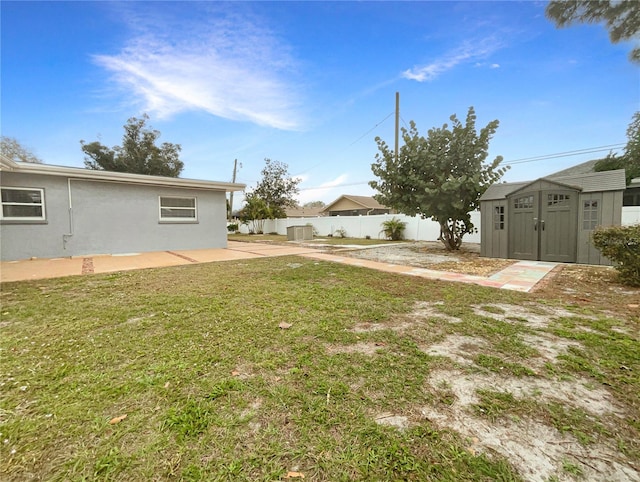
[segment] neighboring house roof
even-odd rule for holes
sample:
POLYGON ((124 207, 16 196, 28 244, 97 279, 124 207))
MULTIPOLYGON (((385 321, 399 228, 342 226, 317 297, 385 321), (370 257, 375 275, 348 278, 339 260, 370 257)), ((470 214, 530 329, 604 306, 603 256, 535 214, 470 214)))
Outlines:
POLYGON ((332 210, 331 208, 339 202, 343 200, 348 200, 359 206, 362 209, 389 209, 388 207, 381 204, 372 197, 366 196, 341 195, 341 196, 323 208, 320 212, 328 212, 332 210))
POLYGON ((13 161, 0 155, 0 171, 15 172, 43 175, 66 177, 76 179, 94 180, 132 184, 190 188, 216 190, 228 192, 245 190, 246 184, 227 183, 223 182, 146 175, 126 173, 61 166, 13 161))
POLYGON ((285 210, 286 216, 290 218, 297 217, 317 217, 322 215, 323 207, 296 207, 294 208, 286 208, 285 210))
POLYGON ((575 188, 585 193, 592 192, 613 191, 618 190, 623 191, 626 186, 624 169, 610 171, 594 172, 565 176, 558 176, 554 174, 553 177, 548 176, 533 181, 496 184, 491 185, 481 197, 480 201, 496 200, 503 199, 514 192, 525 189, 529 185, 542 180, 570 187, 575 188))
POLYGON ((552 178, 570 176, 591 173, 595 172, 595 164, 600 161, 597 159, 595 160, 591 160, 551 174, 544 177, 548 178, 552 178))

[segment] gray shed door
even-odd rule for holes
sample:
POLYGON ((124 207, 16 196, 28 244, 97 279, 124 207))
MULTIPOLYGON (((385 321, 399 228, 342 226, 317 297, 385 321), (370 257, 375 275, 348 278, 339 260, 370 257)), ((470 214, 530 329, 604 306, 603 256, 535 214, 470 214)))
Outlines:
POLYGON ((511 204, 510 209, 511 220, 509 224, 509 258, 528 260, 538 260, 539 238, 537 230, 537 222, 539 206, 539 192, 524 192, 510 199, 511 204))
POLYGON ((540 202, 540 218, 539 222, 540 246, 540 259, 544 261, 567 262, 576 262, 577 238, 577 207, 578 193, 573 191, 558 191, 542 191, 540 202))
POLYGON ((511 220, 509 234, 509 257, 517 259, 565 262, 576 262, 577 234, 577 201, 578 193, 574 190, 554 190, 535 191, 519 193, 510 199, 511 220))

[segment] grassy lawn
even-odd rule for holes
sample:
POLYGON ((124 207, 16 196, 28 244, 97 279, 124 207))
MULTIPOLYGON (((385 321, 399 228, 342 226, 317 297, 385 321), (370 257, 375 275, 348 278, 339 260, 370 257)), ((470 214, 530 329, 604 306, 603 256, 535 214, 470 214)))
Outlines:
MULTIPOLYGON (((384 239, 382 239, 348 238, 350 237, 341 238, 339 237, 317 237, 312 240, 304 242, 309 243, 326 244, 339 246, 342 245, 359 245, 364 246, 385 244, 390 243, 394 244, 403 241, 391 241, 384 239)), ((270 234, 259 235, 237 234, 228 234, 228 240, 246 242, 265 242, 287 243, 287 236, 270 234)))
POLYGON ((323 480, 509 481, 523 479, 523 462, 491 445, 483 427, 510 427, 514 436, 535 426, 559 438, 545 449, 552 467, 542 480, 579 480, 604 471, 602 459, 633 474, 640 462, 640 348, 637 320, 625 306, 591 303, 588 308, 561 302, 547 294, 529 295, 460 284, 440 283, 293 257, 284 257, 3 284, 0 350, 0 479, 5 480, 302 480, 323 480), (549 355, 551 340, 563 348, 549 355), (598 397, 608 403, 595 407, 598 397), (473 421, 478 429, 467 432, 473 421))

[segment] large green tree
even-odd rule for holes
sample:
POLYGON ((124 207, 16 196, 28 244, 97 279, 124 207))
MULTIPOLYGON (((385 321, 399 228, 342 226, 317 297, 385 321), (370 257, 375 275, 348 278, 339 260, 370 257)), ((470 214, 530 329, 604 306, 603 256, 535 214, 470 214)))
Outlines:
MULTIPOLYGON (((545 12, 546 16, 555 23, 557 27, 563 27, 578 23, 605 23, 612 43, 637 39, 640 32, 640 1, 636 0, 551 0, 547 6, 545 12)), ((640 47, 635 46, 630 53, 630 60, 640 64, 640 47)))
POLYGON ((42 160, 39 158, 30 150, 22 145, 18 140, 12 137, 4 136, 0 136, 0 153, 7 158, 14 161, 36 163, 42 163, 42 160))
POLYGON ((179 159, 180 145, 166 142, 157 147, 156 142, 160 136, 160 132, 151 128, 146 125, 149 118, 146 114, 139 118, 133 117, 129 119, 124 127, 125 131, 122 142, 122 146, 116 146, 109 148, 96 141, 87 144, 80 140, 82 150, 85 154, 85 166, 90 169, 102 170, 171 177, 178 177, 185 164, 179 159))
POLYGON ((256 196, 264 201, 273 218, 281 218, 286 217, 285 209, 288 207, 295 207, 297 204, 295 197, 299 192, 298 185, 301 179, 292 178, 288 171, 288 165, 284 163, 265 158, 265 166, 261 172, 262 178, 251 192, 252 195, 256 196))
POLYGON ((600 160, 596 163, 594 168, 596 172, 620 169, 625 169, 626 173, 626 183, 629 185, 632 179, 640 177, 640 110, 633 115, 632 120, 627 129, 627 142, 623 154, 619 156, 610 153, 606 158, 600 160))
POLYGON ((440 240, 448 250, 459 250, 464 235, 475 231, 469 213, 479 207, 479 198, 489 185, 498 180, 507 169, 499 167, 503 157, 498 156, 489 164, 483 164, 488 156, 489 141, 498 127, 498 121, 494 120, 476 133, 476 115, 474 109, 470 106, 464 126, 455 115, 450 116, 451 128, 447 125, 429 130, 427 137, 420 136, 414 122, 410 121, 410 129, 402 129, 403 143, 397 157, 387 144, 376 136, 376 141, 379 151, 372 166, 373 173, 381 180, 368 183, 380 193, 374 196, 379 202, 407 215, 419 215, 424 218, 431 218, 440 224, 440 240))

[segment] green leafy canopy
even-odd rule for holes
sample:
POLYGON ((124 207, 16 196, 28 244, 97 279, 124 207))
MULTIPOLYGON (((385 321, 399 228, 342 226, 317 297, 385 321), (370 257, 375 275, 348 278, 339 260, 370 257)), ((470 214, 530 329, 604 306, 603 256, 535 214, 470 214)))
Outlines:
POLYGON ((488 156, 489 143, 499 124, 496 119, 476 133, 476 113, 470 106, 464 126, 457 118, 455 114, 450 117, 451 127, 445 124, 440 128, 430 129, 426 138, 420 135, 414 122, 410 121, 410 129, 401 129, 404 143, 399 150, 397 159, 387 144, 377 136, 376 141, 379 151, 371 168, 378 180, 368 183, 380 193, 374 197, 381 203, 407 215, 419 215, 424 218, 431 218, 441 225, 440 239, 448 250, 454 250, 460 247, 464 234, 475 232, 469 213, 479 207, 479 198, 489 185, 500 179, 507 169, 498 167, 503 158, 499 155, 488 165, 483 164, 488 156))
POLYGON ((619 169, 625 169, 626 183, 628 186, 634 178, 640 177, 640 110, 633 115, 632 120, 627 129, 627 142, 623 154, 619 156, 612 153, 603 159, 599 160, 595 165, 594 170, 597 172, 619 169))
POLYGON ((156 142, 160 136, 160 132, 147 127, 148 115, 144 114, 140 119, 133 117, 129 119, 124 127, 125 133, 123 137, 122 146, 115 146, 111 149, 96 141, 87 144, 80 140, 81 148, 85 155, 85 166, 89 169, 102 170, 171 177, 178 177, 184 167, 184 163, 178 158, 182 147, 178 144, 164 143, 157 147, 156 142))
MULTIPOLYGON (((608 31, 612 43, 636 39, 640 30, 640 2, 636 0, 551 0, 547 6, 545 12, 546 16, 555 23, 557 27, 563 27, 578 23, 604 23, 608 31)), ((640 47, 635 46, 631 51, 629 57, 632 62, 640 63, 640 47)))
POLYGON ((281 218, 286 217, 285 208, 289 207, 293 207, 297 205, 295 197, 299 192, 298 186, 300 179, 290 177, 288 170, 288 165, 284 163, 265 158, 265 167, 261 170, 262 178, 253 190, 251 194, 263 200, 272 218, 281 218))

